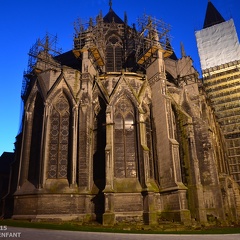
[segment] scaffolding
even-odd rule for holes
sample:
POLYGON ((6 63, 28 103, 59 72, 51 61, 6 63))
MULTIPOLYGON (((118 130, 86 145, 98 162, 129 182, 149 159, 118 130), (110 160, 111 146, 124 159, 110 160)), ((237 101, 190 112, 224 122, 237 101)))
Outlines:
POLYGON ((54 57, 60 54, 61 54, 61 49, 57 47, 57 36, 50 35, 48 32, 45 37, 42 39, 38 39, 34 45, 30 48, 29 52, 28 67, 26 71, 24 71, 24 74, 22 82, 21 96, 23 100, 26 99, 26 96, 28 92, 31 80, 31 76, 33 72, 33 71, 38 72, 50 67, 57 67, 61 66, 52 58, 54 57))
POLYGON ((29 55, 28 68, 27 72, 29 73, 33 72, 32 71, 36 66, 38 60, 44 61, 45 63, 56 66, 58 65, 54 63, 54 62, 50 60, 50 56, 53 57, 54 57, 61 54, 62 50, 59 48, 57 48, 57 36, 50 35, 48 32, 45 37, 42 39, 38 39, 34 45, 30 48, 29 55), (44 54, 42 53, 45 53, 45 58, 43 56, 44 54), (47 54, 49 57, 46 56, 47 54))
POLYGON ((226 66, 225 72, 221 71, 216 73, 213 70, 209 76, 204 78, 204 85, 208 96, 211 100, 212 107, 215 109, 215 113, 220 123, 223 124, 225 117, 232 117, 239 114, 240 100, 240 70, 239 72, 240 62, 236 60, 234 69, 232 67, 232 63, 230 71, 226 66), (228 112, 228 114, 225 113, 228 112))
MULTIPOLYGON (((170 43, 171 37, 169 33, 170 31, 170 25, 162 21, 152 17, 145 14, 140 18, 138 20, 138 28, 136 31, 135 26, 130 30, 126 23, 118 26, 121 31, 125 31, 125 39, 127 43, 126 51, 125 55, 128 56, 133 53, 135 54, 135 57, 138 64, 147 67, 156 56, 156 51, 161 50, 165 58, 170 56, 172 53, 172 49, 170 43)), ((100 68, 104 66, 106 61, 104 57, 105 46, 104 23, 101 14, 95 18, 95 20, 91 17, 89 21, 85 21, 79 18, 74 24, 75 33, 74 42, 74 53, 76 57, 80 57, 82 52, 88 51, 91 59, 95 65, 96 65, 100 68)))
POLYGON ((231 174, 238 183, 240 183, 240 61, 234 61, 227 64, 220 65, 220 66, 208 69, 208 71, 204 71, 204 83, 205 89, 210 100, 216 116, 219 123, 223 131, 228 147, 228 155, 229 163, 231 174))
POLYGON ((95 66, 96 65, 98 69, 104 66, 103 42, 104 44, 103 24, 103 20, 100 14, 95 20, 91 17, 89 21, 85 21, 82 19, 77 19, 74 24, 75 33, 74 40, 74 48, 73 52, 78 59, 80 57, 82 52, 88 51, 89 52, 89 56, 95 66))
POLYGON ((151 62, 152 58, 153 58, 157 57, 155 53, 159 50, 163 51, 163 56, 166 58, 170 56, 173 52, 170 44, 171 37, 169 33, 171 28, 169 24, 167 24, 161 20, 152 17, 145 14, 140 18, 138 20, 138 26, 137 45, 136 56, 138 64, 148 66, 151 62))

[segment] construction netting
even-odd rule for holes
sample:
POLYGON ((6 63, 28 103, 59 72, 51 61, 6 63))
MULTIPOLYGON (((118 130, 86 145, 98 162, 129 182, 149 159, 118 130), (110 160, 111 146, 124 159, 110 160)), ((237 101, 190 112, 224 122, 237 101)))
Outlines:
POLYGON ((230 62, 237 60, 240 60, 240 46, 236 30, 234 23, 231 18, 230 20, 195 32, 200 60, 202 70, 221 65, 230 62))

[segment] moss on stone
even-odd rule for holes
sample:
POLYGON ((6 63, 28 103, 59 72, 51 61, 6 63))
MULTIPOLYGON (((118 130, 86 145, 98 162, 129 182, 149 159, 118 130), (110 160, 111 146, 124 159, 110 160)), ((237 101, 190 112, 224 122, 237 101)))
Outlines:
POLYGON ((154 179, 150 179, 147 184, 147 191, 155 192, 159 192, 159 188, 154 179))
POLYGON ((141 192, 142 190, 141 186, 138 180, 139 179, 133 178, 115 178, 114 181, 114 191, 117 192, 127 193, 130 192, 141 192))
POLYGON ((103 226, 113 226, 115 223, 115 214, 113 213, 104 213, 103 216, 103 226))

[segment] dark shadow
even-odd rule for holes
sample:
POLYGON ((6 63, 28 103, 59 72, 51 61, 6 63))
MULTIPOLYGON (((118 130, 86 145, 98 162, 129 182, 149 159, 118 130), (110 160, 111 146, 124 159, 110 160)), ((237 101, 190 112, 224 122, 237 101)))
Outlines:
POLYGON ((28 180, 36 187, 38 187, 39 182, 40 166, 41 146, 42 128, 43 124, 43 120, 44 108, 43 101, 39 93, 38 93, 36 97, 35 104, 33 120, 32 129, 31 145, 30 150, 29 170, 28 175, 28 180))
POLYGON ((103 100, 99 97, 99 102, 101 108, 96 118, 96 123, 95 128, 96 126, 95 132, 96 130, 95 136, 96 146, 95 153, 93 157, 93 180, 95 185, 98 189, 98 192, 96 196, 92 200, 94 204, 94 209, 96 216, 96 220, 101 223, 102 223, 102 218, 104 211, 105 208, 104 195, 103 191, 105 187, 106 182, 105 163, 105 158, 106 136, 106 105, 103 100))
POLYGON ((99 190, 98 194, 94 195, 96 196, 92 199, 92 201, 94 205, 94 212, 96 216, 96 220, 97 222, 102 224, 103 220, 103 215, 105 211, 105 206, 104 208, 105 202, 104 194, 103 192, 99 190))

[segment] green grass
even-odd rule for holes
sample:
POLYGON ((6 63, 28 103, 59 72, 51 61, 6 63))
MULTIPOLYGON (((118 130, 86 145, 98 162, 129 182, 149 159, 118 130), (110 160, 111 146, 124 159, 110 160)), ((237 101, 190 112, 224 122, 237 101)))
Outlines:
POLYGON ((229 234, 240 233, 240 226, 236 227, 203 227, 199 230, 187 228, 184 231, 183 228, 178 228, 173 226, 168 228, 164 228, 155 226, 156 227, 147 226, 131 225, 133 226, 126 225, 120 224, 122 225, 116 225, 113 227, 105 227, 101 225, 96 223, 92 224, 82 224, 78 222, 31 222, 27 221, 9 220, 0 220, 0 226, 8 226, 28 228, 46 229, 59 230, 78 231, 97 232, 104 232, 127 233, 139 233, 144 234, 142 233, 151 234, 229 234))

